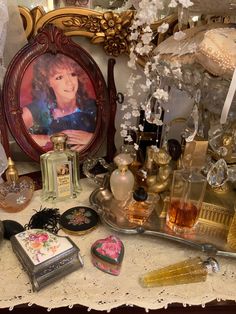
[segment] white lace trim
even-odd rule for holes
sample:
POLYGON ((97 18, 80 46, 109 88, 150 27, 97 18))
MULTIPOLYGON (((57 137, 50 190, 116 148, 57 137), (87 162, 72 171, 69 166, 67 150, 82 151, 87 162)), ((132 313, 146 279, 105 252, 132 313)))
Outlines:
MULTIPOLYGON (((175 243, 166 240, 140 235, 129 235, 117 234, 123 242, 125 247, 125 253, 120 275, 116 277, 102 272, 94 267, 91 262, 90 247, 96 240, 115 233, 101 225, 89 234, 81 236, 71 236, 72 240, 79 246, 84 262, 84 267, 45 288, 38 292, 32 292, 30 281, 13 252, 9 241, 2 241, 0 248, 0 262, 1 266, 0 279, 0 308, 7 308, 11 309, 16 305, 25 303, 41 305, 50 309, 65 306, 71 307, 76 304, 85 305, 88 309, 107 310, 123 305, 135 305, 147 309, 155 309, 166 307, 171 303, 178 302, 184 305, 195 305, 204 304, 215 299, 222 300, 236 300, 236 262, 232 259, 218 258, 221 269, 219 273, 213 275, 209 275, 206 282, 172 287, 146 289, 141 287, 138 282, 139 276, 147 271, 162 267, 167 265, 190 257, 201 256, 201 253, 175 243)), ((27 209, 15 214, 6 213, 0 210, 0 220, 13 219, 23 224, 28 223, 30 217, 34 214, 33 209, 39 209, 41 205, 46 206, 40 199, 40 191, 37 191, 27 209)), ((88 205, 88 197, 95 186, 86 179, 82 179, 83 191, 78 199, 54 205, 62 212, 71 207, 81 204, 88 205)))

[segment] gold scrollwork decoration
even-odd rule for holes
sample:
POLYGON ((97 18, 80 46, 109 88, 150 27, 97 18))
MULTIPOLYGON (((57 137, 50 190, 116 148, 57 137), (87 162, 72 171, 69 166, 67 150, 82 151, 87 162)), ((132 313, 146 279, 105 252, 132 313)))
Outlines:
POLYGON ((129 47, 130 43, 128 38, 129 34, 129 26, 131 25, 134 14, 134 11, 130 10, 119 13, 115 13, 111 11, 104 12, 100 12, 88 9, 73 7, 62 8, 51 11, 47 13, 44 12, 41 7, 37 7, 30 11, 28 8, 20 7, 21 16, 22 16, 25 27, 27 37, 29 38, 32 34, 36 34, 39 29, 49 23, 53 24, 64 31, 65 35, 72 36, 83 36, 91 39, 92 44, 102 44, 107 55, 117 57, 122 54, 129 52, 129 47))

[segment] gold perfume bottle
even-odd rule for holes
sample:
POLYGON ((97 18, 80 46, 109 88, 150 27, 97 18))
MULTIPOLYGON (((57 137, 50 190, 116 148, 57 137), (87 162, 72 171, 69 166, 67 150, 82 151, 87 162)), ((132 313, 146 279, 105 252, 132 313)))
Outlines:
POLYGON ((34 189, 34 184, 31 178, 27 176, 23 176, 19 178, 17 170, 13 161, 8 157, 8 167, 6 171, 6 181, 0 185, 0 208, 8 212, 17 212, 23 210, 27 206, 31 199, 33 195, 34 189))
POLYGON ((202 282, 206 281, 208 273, 214 272, 219 272, 219 265, 217 261, 213 258, 208 258, 205 262, 199 257, 195 257, 197 258, 188 259, 178 263, 173 264, 163 268, 149 272, 145 274, 140 277, 140 284, 144 287, 152 287, 171 286, 175 285, 202 282))
POLYGON ((69 198, 75 198, 80 191, 79 180, 79 168, 77 164, 77 159, 76 152, 66 148, 67 135, 61 133, 57 133, 50 137, 53 144, 53 151, 50 151, 40 156, 40 163, 42 175, 42 198, 45 200, 63 200, 69 198))

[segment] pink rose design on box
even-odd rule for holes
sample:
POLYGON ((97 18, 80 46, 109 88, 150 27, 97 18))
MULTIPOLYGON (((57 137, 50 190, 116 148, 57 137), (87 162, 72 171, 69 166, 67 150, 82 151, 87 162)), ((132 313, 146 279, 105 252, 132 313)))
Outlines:
POLYGON ((92 260, 94 265, 101 270, 114 275, 118 275, 120 271, 121 262, 122 262, 124 254, 124 246, 122 242, 118 237, 114 236, 110 236, 106 238, 98 240, 92 245, 91 250, 92 255, 93 259, 92 260))

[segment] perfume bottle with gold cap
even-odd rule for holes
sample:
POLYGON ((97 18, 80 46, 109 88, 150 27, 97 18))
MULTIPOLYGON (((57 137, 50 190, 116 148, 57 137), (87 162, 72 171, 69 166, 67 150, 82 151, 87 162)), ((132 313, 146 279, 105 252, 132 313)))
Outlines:
POLYGON ((31 199, 33 195, 34 189, 34 185, 33 181, 30 177, 26 176, 19 177, 17 169, 13 161, 8 157, 8 167, 6 171, 6 181, 0 185, 0 208, 8 212, 17 212, 23 210, 27 206, 31 199))
POLYGON ((77 157, 76 152, 71 150, 66 147, 67 135, 62 133, 58 133, 53 135, 50 139, 53 144, 53 151, 50 151, 40 156, 40 163, 42 175, 42 198, 45 200, 63 200, 69 198, 75 198, 80 191, 79 178, 79 168, 77 164, 77 157))

